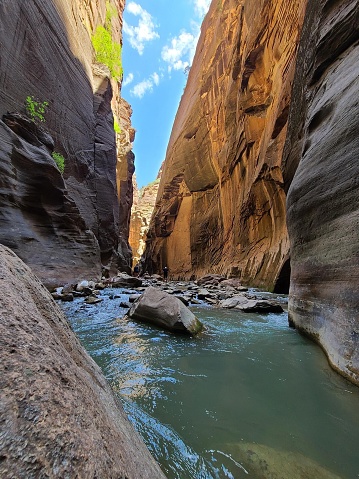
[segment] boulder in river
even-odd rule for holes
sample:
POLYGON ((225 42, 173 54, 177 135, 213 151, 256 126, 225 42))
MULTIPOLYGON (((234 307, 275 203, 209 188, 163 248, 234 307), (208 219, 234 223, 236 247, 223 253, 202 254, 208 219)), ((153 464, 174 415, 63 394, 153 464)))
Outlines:
POLYGON ((109 285, 113 287, 138 287, 142 285, 142 280, 137 277, 132 276, 127 274, 128 273, 119 273, 118 275, 114 277, 109 280, 109 285))
POLYGON ((132 306, 126 317, 143 322, 148 322, 164 328, 173 332, 185 333, 195 335, 203 329, 203 325, 187 307, 177 298, 157 288, 150 286, 132 306))
POLYGON ((236 295, 232 297, 221 301, 220 300, 219 306, 223 308, 230 309, 238 309, 243 312, 254 313, 279 313, 283 312, 282 306, 276 302, 266 300, 258 299, 250 299, 243 295, 236 295))

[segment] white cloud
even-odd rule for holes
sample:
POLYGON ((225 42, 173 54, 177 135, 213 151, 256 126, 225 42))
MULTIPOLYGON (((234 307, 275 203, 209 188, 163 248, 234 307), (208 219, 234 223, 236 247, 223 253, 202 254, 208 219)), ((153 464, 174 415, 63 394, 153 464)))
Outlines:
POLYGON ((134 77, 133 73, 129 73, 125 78, 123 81, 123 82, 122 86, 126 86, 133 82, 134 77))
POLYGON ((192 63, 192 61, 198 39, 198 37, 190 33, 184 31, 177 37, 172 38, 170 44, 163 47, 161 55, 163 60, 168 63, 168 68, 170 72, 172 69, 179 70, 183 69, 192 63))
POLYGON ((211 1, 212 0, 194 0, 195 5, 195 9, 197 13, 201 18, 205 16, 209 9, 209 8, 211 1))
POLYGON ((152 19, 152 16, 138 4, 134 2, 130 2, 127 6, 127 12, 139 17, 137 26, 133 26, 129 25, 125 20, 123 26, 123 30, 128 39, 131 46, 138 51, 141 56, 143 54, 145 43, 160 37, 155 30, 156 27, 152 19))
POLYGON ((158 86, 160 81, 160 77, 159 76, 156 72, 151 75, 149 79, 144 80, 141 82, 135 85, 130 91, 131 94, 136 97, 141 98, 148 92, 152 92, 154 86, 158 86))
POLYGON ((152 78, 155 85, 158 86, 160 81, 160 79, 159 75, 155 72, 154 74, 153 72, 152 78))

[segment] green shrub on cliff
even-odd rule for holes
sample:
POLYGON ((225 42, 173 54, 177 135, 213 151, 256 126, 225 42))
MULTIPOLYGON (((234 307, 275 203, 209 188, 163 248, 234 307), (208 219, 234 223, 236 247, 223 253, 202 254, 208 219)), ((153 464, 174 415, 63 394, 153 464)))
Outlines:
POLYGON ((65 160, 64 156, 59 153, 53 151, 52 156, 59 169, 62 175, 64 172, 65 164, 65 160))
POLYGON ((36 122, 36 120, 40 121, 41 122, 45 122, 45 120, 44 115, 46 111, 48 106, 48 102, 47 101, 41 102, 37 101, 34 97, 30 95, 26 97, 25 104, 27 114, 32 120, 36 122))
POLYGON ((122 55, 122 45, 112 40, 112 18, 116 15, 117 11, 115 7, 108 2, 106 4, 106 21, 105 26, 98 26, 96 29, 94 34, 91 39, 96 55, 96 61, 105 65, 109 68, 112 77, 118 81, 120 80, 123 74, 122 61, 121 57, 122 55))
POLYGON ((116 134, 120 134, 121 132, 121 128, 117 119, 118 118, 114 118, 114 130, 116 134))

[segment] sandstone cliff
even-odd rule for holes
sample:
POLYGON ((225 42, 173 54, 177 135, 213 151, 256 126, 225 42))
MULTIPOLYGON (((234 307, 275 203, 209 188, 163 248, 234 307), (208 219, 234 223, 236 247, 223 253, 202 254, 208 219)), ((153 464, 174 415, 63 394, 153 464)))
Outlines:
POLYGON ((259 0, 214 0, 202 26, 202 32, 184 94, 177 113, 169 143, 155 213, 149 230, 146 263, 148 271, 160 271, 164 262, 170 267, 172 277, 192 277, 211 272, 239 277, 244 282, 273 289, 289 256, 289 245, 285 220, 285 196, 281 166, 282 151, 286 135, 288 111, 297 48, 306 2, 281 0, 275 2, 259 0))
MULTIPOLYGON (((96 1, 35 0, 29 3, 16 0, 10 2, 0 2, 0 117, 8 111, 24 111, 24 103, 27 96, 32 95, 41 102, 47 101, 49 105, 44 126, 54 138, 54 149, 65 157, 65 173, 61 176, 47 148, 41 143, 29 144, 28 138, 21 129, 12 130, 0 120, 0 220, 0 241, 14 249, 46 283, 62 283, 83 277, 99 277, 101 266, 111 270, 128 269, 131 257, 127 241, 133 159, 128 141, 117 158, 114 115, 123 131, 117 136, 121 140, 129 126, 130 110, 119 96, 119 84, 110 78, 109 69, 95 62, 91 38, 97 26, 105 24, 108 6, 119 11, 110 18, 113 39, 120 43, 124 0, 96 1), (116 169, 122 172, 116 181, 116 169)), ((133 131, 126 135, 133 140, 133 131)))
POLYGON ((63 314, 48 292, 31 271, 12 251, 0 245, 0 278, 1 292, 0 351, 2 370, 0 381, 0 413, 1 429, 0 452, 0 476, 4 478, 38 478, 43 477, 60 478, 108 478, 149 479, 165 477, 125 415, 121 406, 95 362, 88 356, 71 330, 63 314))
POLYGON ((287 144, 285 150, 285 179, 288 186, 288 213, 287 217, 291 248, 292 270, 289 309, 290 320, 300 329, 318 341, 324 348, 332 365, 350 379, 359 384, 359 168, 359 117, 358 113, 359 71, 359 5, 357 1, 344 0, 333 2, 323 1, 309 3, 298 59, 298 65, 294 86, 295 101, 291 107, 287 144))
POLYGON ((132 205, 130 227, 129 242, 132 249, 133 259, 133 266, 140 262, 146 246, 146 241, 150 223, 154 209, 158 191, 162 169, 161 169, 155 181, 143 187, 139 190, 135 189, 134 194, 133 207, 132 205))

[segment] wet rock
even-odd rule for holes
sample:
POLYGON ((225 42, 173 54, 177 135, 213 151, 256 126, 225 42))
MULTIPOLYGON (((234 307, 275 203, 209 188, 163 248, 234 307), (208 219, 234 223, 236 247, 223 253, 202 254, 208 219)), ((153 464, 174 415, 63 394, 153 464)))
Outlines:
POLYGON ((199 290, 198 291, 197 295, 198 299, 205 299, 206 297, 210 297, 210 292, 206 289, 203 288, 199 290))
POLYGON ((250 299, 243 295, 236 295, 231 298, 221 301, 220 300, 219 306, 223 308, 230 309, 238 309, 244 312, 271 313, 270 312, 276 313, 280 313, 284 311, 281 305, 272 301, 263 300, 257 299, 250 299))
POLYGON ((238 291, 244 291, 242 292, 248 291, 248 288, 242 285, 239 279, 234 278, 232 279, 225 279, 225 280, 221 282, 221 287, 230 287, 234 288, 238 291))
POLYGON ((281 451, 263 445, 255 444, 245 444, 232 445, 228 448, 231 452, 231 456, 242 465, 249 476, 254 479, 341 479, 336 474, 322 467, 317 463, 309 458, 298 453, 281 451))
POLYGON ((10 250, 0 245, 0 285, 2 293, 0 302, 1 310, 0 333, 1 342, 0 357, 2 368, 0 379, 1 406, 0 411, 1 434, 0 449, 0 478, 76 478, 97 478, 160 479, 165 477, 124 413, 120 402, 111 390, 100 369, 85 351, 71 329, 64 315, 47 290, 24 263, 10 250))
POLYGON ((128 313, 128 317, 135 320, 151 323, 169 330, 173 332, 187 333, 193 335, 195 335, 203 329, 203 326, 195 316, 180 300, 157 288, 150 286, 133 305, 128 313))
POLYGON ((198 279, 197 282, 198 285, 201 286, 209 284, 215 285, 213 284, 218 284, 226 279, 224 276, 216 274, 208 274, 198 279))
POLYGON ((133 303, 138 300, 141 296, 141 294, 131 294, 128 299, 130 303, 133 303))
POLYGON ((126 302, 121 302, 120 305, 120 307, 129 309, 131 306, 131 304, 126 302))
POLYGON ((113 287, 138 287, 142 285, 142 281, 141 279, 137 277, 131 276, 125 273, 121 273, 117 275, 117 276, 110 279, 108 284, 113 287))
POLYGON ((95 296, 89 296, 85 299, 85 303, 91 305, 99 303, 103 301, 104 300, 95 296))

